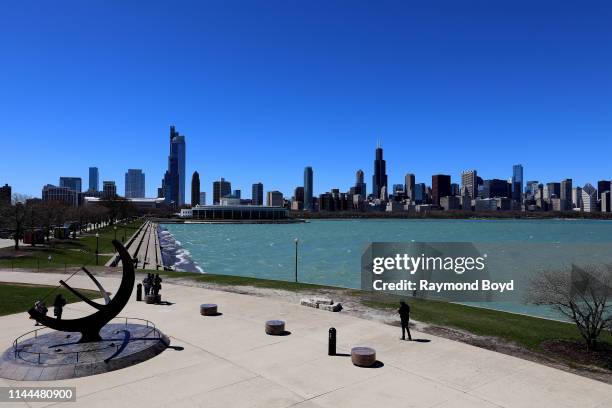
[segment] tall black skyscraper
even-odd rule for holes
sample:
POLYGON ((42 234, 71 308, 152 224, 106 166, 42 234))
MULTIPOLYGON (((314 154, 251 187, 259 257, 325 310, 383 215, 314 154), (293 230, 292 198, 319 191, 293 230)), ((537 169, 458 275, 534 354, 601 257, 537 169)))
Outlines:
POLYGON ((166 204, 176 206, 182 206, 185 202, 185 166, 186 152, 185 137, 181 135, 176 131, 174 126, 170 126, 170 153, 168 159, 168 169, 165 174, 162 183, 162 188, 166 204))
POLYGON ((313 210, 313 172, 312 167, 309 166, 304 169, 304 210, 313 210))
POLYGON ((439 174, 432 176, 432 204, 439 206, 440 204, 440 198, 450 195, 451 191, 451 175, 445 175, 439 174))
POLYGON ((197 205, 200 204, 200 182, 199 173, 195 170, 192 176, 191 187, 191 203, 192 207, 197 205))
POLYGON ((374 169, 373 180, 373 188, 372 192, 375 198, 381 198, 381 189, 388 186, 387 185, 386 162, 383 158, 383 150, 379 143, 377 146, 375 153, 374 169))
POLYGON ((261 182, 257 183, 252 184, 252 192, 251 201, 252 205, 263 205, 263 185, 261 182))

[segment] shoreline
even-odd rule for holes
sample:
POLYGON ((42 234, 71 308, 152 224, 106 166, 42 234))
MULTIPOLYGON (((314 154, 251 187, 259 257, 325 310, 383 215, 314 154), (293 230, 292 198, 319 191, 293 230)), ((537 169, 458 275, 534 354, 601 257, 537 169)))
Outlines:
POLYGON ((173 271, 181 272, 204 273, 203 269, 192 259, 191 254, 187 249, 183 248, 182 244, 166 229, 160 224, 158 224, 157 232, 164 268, 168 268, 173 271))

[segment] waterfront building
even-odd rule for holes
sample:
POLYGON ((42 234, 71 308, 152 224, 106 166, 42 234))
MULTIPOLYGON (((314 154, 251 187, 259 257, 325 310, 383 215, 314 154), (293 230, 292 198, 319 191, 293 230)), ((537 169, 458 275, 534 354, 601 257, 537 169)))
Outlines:
POLYGON ((612 212, 611 211, 611 193, 610 191, 606 191, 601 193, 600 197, 601 203, 600 201, 601 212, 608 213, 612 212))
POLYGON ((451 176, 449 175, 438 174, 432 176, 432 194, 431 192, 432 200, 432 204, 436 206, 440 206, 440 198, 445 196, 449 196, 450 192, 451 176))
POLYGON ((302 207, 303 207, 304 197, 304 188, 301 186, 299 186, 295 188, 294 192, 293 201, 300 203, 302 203, 302 207))
POLYGON ((42 202, 60 202, 66 204, 70 206, 77 206, 78 202, 78 193, 74 190, 68 187, 60 187, 48 184, 43 187, 42 192, 42 202))
POLYGON ((385 211, 388 212, 399 212, 404 211, 404 206, 401 202, 397 201, 390 201, 386 204, 385 211))
POLYGON ((521 164, 513 165, 513 170, 511 184, 511 191, 513 201, 521 202, 522 198, 523 184, 523 167, 521 164))
MULTIPOLYGON (((125 200, 136 208, 140 210, 149 210, 154 209, 161 208, 165 205, 165 201, 163 197, 158 198, 128 198, 125 200)), ((83 199, 83 206, 89 207, 91 206, 106 205, 108 199, 102 197, 98 197, 85 196, 83 199)))
POLYGON ((129 169, 125 174, 125 198, 145 198, 145 175, 141 169, 129 169))
POLYGON ((573 179, 564 179, 560 184, 560 197, 559 195, 560 201, 560 211, 569 211, 573 208, 572 203, 572 187, 573 179))
POLYGON ((572 189, 572 202, 573 208, 579 209, 583 209, 582 200, 582 188, 580 187, 576 187, 572 189))
POLYGON ((472 208, 472 200, 468 193, 467 188, 463 187, 460 192, 461 196, 461 209, 465 211, 470 211, 472 208))
POLYGON ((480 199, 482 198, 478 198, 474 200, 473 199, 474 205, 474 210, 478 212, 479 211, 496 211, 497 209, 497 199, 493 198, 488 198, 480 199))
POLYGON ((227 195, 229 196, 221 197, 219 205, 223 206, 234 205, 241 205, 241 199, 237 198, 232 195, 227 195))
POLYGON ((283 205, 283 194, 279 191, 271 191, 267 192, 267 206, 272 207, 282 207, 283 205))
POLYGON ((478 178, 476 170, 466 170, 461 173, 461 187, 466 189, 468 194, 471 199, 475 199, 478 195, 478 178))
POLYGON ((482 189, 478 196, 481 198, 494 198, 501 197, 512 198, 512 189, 511 185, 508 181, 499 179, 492 179, 490 180, 484 180, 482 189))
POLYGON ((459 196, 452 195, 450 196, 445 196, 440 198, 440 205, 443 209, 447 211, 450 210, 456 210, 461 209, 461 200, 459 196))
POLYGON ((405 176, 405 189, 406 197, 410 203, 415 201, 415 175, 411 173, 407 173, 405 176))
POLYGON ((535 195, 537 191, 539 183, 540 182, 532 180, 526 182, 526 188, 525 190, 526 198, 530 200, 535 200, 535 195))
POLYGON ((252 184, 252 190, 251 201, 252 205, 257 205, 259 206, 263 205, 263 185, 261 182, 257 183, 252 184))
POLYGON ((221 198, 231 195, 231 183, 223 178, 219 180, 213 182, 213 205, 219 205, 221 198))
POLYGON ((374 169, 373 178, 372 176, 373 183, 373 187, 372 194, 374 198, 378 198, 382 200, 386 200, 382 193, 383 186, 387 191, 387 184, 386 163, 383 157, 383 150, 379 142, 375 151, 374 169))
POLYGON ((550 202, 550 199, 555 197, 559 199, 561 192, 561 184, 558 182, 551 182, 546 184, 547 190, 548 191, 547 198, 550 202))
POLYGON ((415 204, 426 204, 427 200, 426 193, 426 187, 424 183, 417 183, 419 184, 415 184, 414 189, 414 200, 413 200, 415 204))
POLYGON ((197 206, 195 205, 201 204, 200 197, 200 179, 198 171, 194 171, 191 182, 191 203, 192 207, 197 206))
POLYGON ((88 191, 99 191, 99 171, 97 167, 89 167, 89 186, 88 191))
POLYGON ((303 184, 304 190, 304 210, 311 211, 314 209, 313 206, 313 171, 312 167, 308 166, 304 168, 304 186, 303 184))
POLYGON ((199 197, 199 204, 202 205, 206 205, 206 192, 200 192, 199 197))
POLYGON ((5 183, 4 187, 0 187, 0 206, 7 205, 11 205, 12 199, 12 187, 5 183))
POLYGON ((597 184, 597 196, 599 200, 601 198, 601 194, 607 191, 611 191, 611 181, 607 180, 599 180, 597 184))
POLYGON ((117 195, 117 193, 115 181, 103 181, 103 185, 102 196, 105 199, 114 199, 117 195))
POLYGON ((200 220, 220 221, 227 220, 277 220, 287 218, 288 214, 287 209, 280 207, 276 207, 252 205, 228 205, 224 206, 216 205, 199 205, 192 208, 192 218, 200 220))
POLYGON ((236 198, 241 199, 241 190, 239 189, 235 189, 234 191, 233 189, 232 196, 236 198))
POLYGON ((586 183, 582 189, 582 196, 583 212, 593 212, 597 211, 597 191, 590 183, 586 183))
POLYGON ((59 183, 59 187, 65 187, 70 189, 78 193, 82 192, 82 179, 79 177, 60 177, 59 183))

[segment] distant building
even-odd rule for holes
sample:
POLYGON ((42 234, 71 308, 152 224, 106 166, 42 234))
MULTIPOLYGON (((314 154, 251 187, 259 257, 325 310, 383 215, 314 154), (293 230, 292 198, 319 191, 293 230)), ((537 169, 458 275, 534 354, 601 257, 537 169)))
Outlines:
POLYGON ((415 184, 414 191, 414 198, 413 200, 415 204, 427 204, 426 187, 424 183, 417 183, 419 184, 415 184))
POLYGON ((241 190, 239 189, 235 189, 234 191, 233 189, 232 196, 239 199, 241 198, 241 190))
POLYGON ((267 194, 267 206, 274 207, 282 207, 283 205, 283 194, 279 191, 269 191, 267 194))
POLYGON ((440 198, 446 196, 450 195, 451 176, 449 175, 438 174, 432 176, 432 204, 438 206, 440 205, 440 198))
POLYGON ((0 187, 0 206, 5 205, 11 205, 12 195, 12 191, 11 187, 7 184, 6 184, 2 187, 0 187))
POLYGON ((59 187, 66 187, 78 193, 82 192, 82 179, 79 177, 60 177, 60 183, 59 187))
POLYGON ((525 191, 526 197, 529 200, 535 200, 535 195, 537 191, 539 183, 538 181, 532 181, 534 180, 530 181, 526 181, 526 187, 525 191))
MULTIPOLYGON (((140 210, 149 210, 153 209, 162 208, 165 204, 164 198, 129 198, 125 200, 136 208, 140 210)), ((83 205, 87 207, 91 206, 102 205, 108 200, 103 197, 95 197, 85 196, 83 199, 83 205)))
POLYGON ((511 183, 511 189, 512 199, 518 202, 521 202, 523 187, 523 167, 520 163, 516 165, 513 165, 513 171, 511 183))
POLYGON ((200 182, 199 173, 196 171, 193 172, 191 183, 191 203, 192 207, 201 204, 200 195, 200 182))
POLYGON ((168 168, 164 176, 162 183, 162 187, 166 204, 173 206, 181 206, 185 204, 185 186, 186 148, 185 137, 181 135, 176 131, 174 126, 170 126, 170 150, 168 158, 168 168))
POLYGON ((193 217, 193 210, 190 208, 184 208, 180 210, 179 218, 185 218, 189 219, 193 217))
POLYGON ((97 167, 89 167, 89 186, 88 190, 91 191, 99 191, 99 171, 97 167))
POLYGON ((199 205, 206 205, 206 192, 200 192, 199 197, 199 205))
POLYGON ((293 201, 302 204, 301 206, 303 209, 304 195, 304 188, 301 186, 299 186, 295 188, 294 192, 293 201))
POLYGON ((354 186, 351 190, 351 194, 356 195, 360 195, 364 199, 367 195, 367 189, 366 184, 364 181, 364 173, 360 168, 356 173, 356 181, 354 186))
POLYGON ((597 184, 597 196, 599 200, 601 198, 601 194, 607 191, 611 191, 611 181, 607 180, 599 180, 597 184))
POLYGON ((582 196, 583 212, 593 212, 597 211, 597 191, 590 183, 586 183, 582 189, 582 196))
POLYGON ((313 206, 313 171, 312 167, 308 166, 304 170, 304 206, 303 204, 304 210, 311 211, 314 209, 313 206))
POLYGON ((583 209, 582 200, 582 188, 580 187, 576 187, 572 189, 572 202, 573 208, 579 209, 583 209))
POLYGON ((382 193, 383 186, 387 191, 387 182, 386 163, 383 157, 383 150, 379 142, 375 151, 374 172, 372 178, 373 182, 373 186, 372 194, 374 198, 378 198, 382 200, 386 199, 382 193))
POLYGON ((611 193, 610 191, 606 191, 602 193, 601 192, 600 200, 601 200, 600 204, 601 210, 601 212, 608 213, 612 212, 611 211, 611 193))
POLYGON ((560 198, 561 190, 561 184, 557 182, 551 182, 546 184, 547 193, 546 198, 550 201, 551 198, 560 198))
POLYGON ((468 194, 471 199, 475 199, 477 197, 478 187, 477 173, 476 170, 466 170, 461 173, 461 188, 465 188, 468 194))
POLYGON ((145 175, 141 169, 129 169, 125 174, 125 198, 145 198, 145 175))
POLYGON ((260 181, 259 183, 254 183, 252 186, 252 190, 251 201, 252 205, 256 205, 260 206, 263 205, 263 185, 260 181))
POLYGON ((492 198, 503 197, 510 198, 512 197, 511 186, 506 180, 496 179, 489 180, 483 180, 483 187, 480 194, 479 194, 481 198, 492 198))
POLYGON ((220 199, 229 195, 231 195, 231 183, 222 178, 218 181, 213 181, 213 205, 216 205, 220 203, 220 199))
POLYGON ((497 209, 497 199, 493 198, 488 198, 480 199, 480 198, 474 200, 474 210, 478 212, 479 211, 496 211, 497 209))
POLYGON ((461 201, 460 197, 456 196, 452 195, 454 196, 445 196, 440 198, 440 206, 445 210, 456 210, 461 209, 461 201))
POLYGON ((60 187, 48 184, 43 187, 42 192, 42 202, 58 202, 63 203, 70 206, 77 206, 78 202, 78 193, 74 190, 68 187, 60 187))
POLYGON ((249 205, 235 205, 219 206, 221 205, 205 206, 200 205, 192 208, 192 215, 193 219, 217 221, 228 220, 274 220, 287 218, 287 209, 280 207, 272 207, 249 205))
POLYGON ((117 192, 116 185, 114 181, 103 181, 103 183, 102 198, 107 200, 116 198, 117 194, 117 192))
POLYGON ((572 179, 566 179, 560 182, 560 211, 571 211, 573 207, 572 194, 572 183, 573 183, 572 179))
POLYGON ((405 181, 404 186, 407 200, 410 202, 414 202, 415 200, 415 175, 411 173, 407 173, 405 176, 405 181))

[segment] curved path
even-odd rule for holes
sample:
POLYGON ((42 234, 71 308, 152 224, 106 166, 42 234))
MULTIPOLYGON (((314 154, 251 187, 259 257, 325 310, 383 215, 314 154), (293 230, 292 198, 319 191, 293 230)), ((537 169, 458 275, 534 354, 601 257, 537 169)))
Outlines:
MULTIPOLYGON (((162 295, 174 305, 149 305, 131 300, 122 315, 147 318, 172 338, 172 345, 184 347, 182 351, 169 349, 157 357, 135 366, 109 373, 77 379, 47 382, 14 382, 0 379, 0 386, 29 385, 76 386, 78 400, 69 406, 98 407, 118 406, 175 407, 294 407, 298 408, 421 407, 451 408, 464 407, 561 407, 602 408, 611 406, 612 386, 517 358, 414 331, 413 338, 432 340, 428 343, 399 341, 399 328, 339 313, 332 313, 272 299, 164 283, 162 295), (378 359, 384 364, 378 368, 358 368, 345 356, 327 357, 327 332, 332 325, 338 332, 338 353, 348 353, 353 346, 370 346, 376 349, 378 359), (267 336, 264 331, 264 322, 271 319, 284 319, 291 334, 287 336, 267 336), (204 317, 198 312, 201 303, 217 303, 222 316, 204 317)), ((32 328, 32 323, 24 313, 0 317, 0 344, 8 348, 14 338, 32 328)), ((56 284, 64 275, 11 272, 0 272, 0 281, 56 284)), ((66 317, 89 310, 83 303, 67 305, 66 317)), ((119 279, 102 276, 99 281, 109 290, 116 290, 119 279)), ((88 288, 92 285, 86 278, 77 275, 70 281, 75 287, 88 288)))

